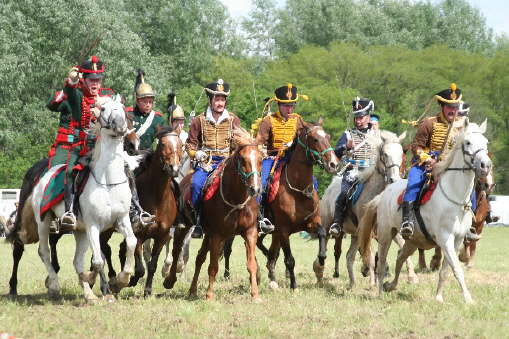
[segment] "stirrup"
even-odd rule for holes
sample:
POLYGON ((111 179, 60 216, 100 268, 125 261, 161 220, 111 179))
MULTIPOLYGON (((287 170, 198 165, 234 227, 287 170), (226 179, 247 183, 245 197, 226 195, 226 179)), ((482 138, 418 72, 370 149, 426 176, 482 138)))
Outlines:
POLYGON ((400 230, 401 236, 406 240, 410 238, 413 234, 413 226, 414 228, 413 222, 409 220, 406 220, 402 222, 400 230))
POLYGON ((259 220, 258 219, 258 224, 259 234, 269 234, 273 232, 275 228, 275 227, 268 218, 263 218, 259 220))
POLYGON ((335 238, 339 237, 342 232, 342 228, 338 222, 334 222, 330 227, 329 231, 329 235, 335 238))
POLYGON ((191 237, 195 239, 199 239, 202 238, 204 233, 203 230, 202 226, 198 225, 193 225, 195 226, 191 226, 194 228, 192 232, 191 237))
POLYGON ((139 216, 139 222, 140 222, 142 227, 144 227, 150 224, 154 221, 155 217, 155 216, 152 215, 145 211, 142 211, 139 216))
POLYGON ((70 230, 74 231, 76 228, 76 217, 72 211, 66 211, 60 218, 60 225, 61 229, 58 231, 66 230, 70 230))

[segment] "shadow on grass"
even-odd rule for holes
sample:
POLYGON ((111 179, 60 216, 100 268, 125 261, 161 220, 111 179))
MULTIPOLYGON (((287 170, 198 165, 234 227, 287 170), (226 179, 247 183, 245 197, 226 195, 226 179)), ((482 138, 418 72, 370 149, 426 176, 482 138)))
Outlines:
POLYGON ((58 296, 59 297, 52 298, 46 293, 41 293, 30 295, 15 295, 15 296, 8 294, 4 295, 0 295, 0 303, 15 303, 21 306, 41 306, 50 304, 57 305, 62 305, 66 302, 73 302, 73 304, 78 301, 83 301, 82 296, 77 294, 70 291, 65 291, 58 296))

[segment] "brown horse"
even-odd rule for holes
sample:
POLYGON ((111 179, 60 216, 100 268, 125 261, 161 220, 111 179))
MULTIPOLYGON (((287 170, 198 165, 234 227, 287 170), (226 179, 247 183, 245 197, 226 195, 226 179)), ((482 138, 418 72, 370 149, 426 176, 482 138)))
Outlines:
MULTIPOLYGON (((247 261, 247 268, 250 276, 251 292, 252 299, 255 301, 259 300, 258 284, 258 266, 255 254, 258 235, 257 225, 258 205, 256 198, 261 192, 261 179, 260 175, 262 156, 257 144, 245 131, 236 131, 235 141, 238 146, 231 156, 225 160, 223 165, 216 169, 219 180, 218 192, 208 200, 202 202, 202 219, 205 235, 196 259, 195 270, 189 293, 191 297, 197 296, 197 283, 201 268, 206 258, 208 250, 210 253, 210 260, 208 269, 209 281, 206 298, 211 300, 214 296, 213 288, 218 270, 219 261, 225 241, 237 235, 241 235, 245 241, 247 261)), ((169 275, 165 278, 164 286, 171 289, 176 281, 176 268, 182 245, 183 238, 191 225, 191 208, 185 208, 183 218, 187 226, 185 230, 180 229, 176 230, 173 251, 173 260, 169 275)), ((181 182, 182 192, 186 192, 190 189, 191 175, 187 175, 181 182)))
MULTIPOLYGON (((476 181, 475 191, 476 189, 476 211, 472 221, 472 225, 477 235, 481 234, 484 226, 490 213, 489 195, 491 192, 494 186, 492 179, 492 175, 490 174, 487 179, 476 181)), ((475 256, 477 241, 472 241, 468 242, 464 242, 464 247, 460 250, 459 259, 470 269, 473 265, 473 257, 475 256)), ((440 268, 442 260, 442 252, 439 247, 435 247, 434 254, 430 262, 430 267, 431 271, 436 271, 440 268)), ((423 249, 419 249, 419 270, 424 271, 428 271, 425 257, 425 253, 423 249)), ((495 222, 498 218, 494 219, 495 222)))
MULTIPOLYGON (((148 273, 144 293, 145 297, 151 295, 153 278, 157 265, 158 258, 163 247, 169 240, 170 230, 175 220, 178 210, 177 206, 178 196, 178 186, 173 178, 178 175, 178 170, 183 153, 182 148, 182 142, 179 136, 180 130, 173 131, 170 126, 159 129, 157 135, 158 143, 155 151, 148 154, 142 165, 144 169, 136 178, 136 185, 141 206, 148 212, 155 215, 155 222, 143 227, 134 230, 137 241, 135 253, 135 273, 129 282, 129 286, 135 286, 140 278, 144 276, 145 270, 142 259, 143 253, 143 243, 148 239, 154 239, 150 261, 148 265, 148 273)), ((102 234, 101 241, 101 248, 111 266, 111 250, 107 244, 112 232, 102 234)), ((122 242, 119 253, 121 265, 125 264, 125 242, 122 242)), ((116 273, 110 268, 109 275, 111 276, 116 273)))
POLYGON ((330 174, 335 171, 339 162, 329 142, 330 138, 322 128, 322 120, 317 125, 307 124, 299 132, 292 144, 291 148, 287 150, 288 163, 282 170, 279 189, 273 201, 267 205, 267 211, 271 216, 275 226, 269 250, 263 244, 263 238, 259 239, 258 246, 267 257, 267 267, 269 271, 270 287, 277 288, 277 283, 275 277, 275 267, 281 247, 285 257, 284 261, 290 278, 290 287, 294 290, 297 286, 294 271, 295 261, 291 251, 289 238, 291 234, 301 231, 317 234, 319 239, 318 263, 323 267, 326 256, 326 231, 321 222, 318 193, 313 186, 313 165, 318 164, 324 167, 330 174))

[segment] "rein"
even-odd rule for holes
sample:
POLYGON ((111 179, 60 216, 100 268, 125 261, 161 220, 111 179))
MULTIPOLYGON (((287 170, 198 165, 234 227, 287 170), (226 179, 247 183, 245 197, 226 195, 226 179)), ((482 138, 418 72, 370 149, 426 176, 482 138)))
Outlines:
MULTIPOLYGON (((223 220, 226 221, 231 214, 236 211, 244 209, 252 197, 248 193, 246 200, 239 204, 230 203, 230 202, 226 200, 223 190, 223 179, 224 171, 227 165, 226 162, 221 171, 219 176, 220 184, 220 195, 222 200, 227 206, 231 207, 230 211, 226 215, 223 220)), ((254 171, 247 173, 242 169, 238 155, 235 156, 236 160, 237 166, 235 167, 245 187, 250 187, 247 183, 248 178, 253 175, 257 174, 260 176, 260 171, 254 171)), ((233 156, 225 161, 227 162, 234 158, 233 156)), ((248 146, 257 146, 253 144, 251 145, 244 145, 241 147, 248 146)))
POLYGON ((394 163, 389 165, 387 165, 386 161, 384 156, 383 149, 384 144, 382 144, 379 149, 379 160, 383 165, 383 170, 381 170, 378 166, 377 164, 376 168, 377 172, 382 176, 384 177, 385 182, 388 182, 387 172, 390 168, 397 167, 399 171, 401 167, 401 164, 394 163))
POLYGON ((96 183, 102 186, 109 187, 111 187, 123 184, 128 182, 127 176, 126 179, 124 181, 116 183, 102 183, 98 181, 95 175, 93 170, 91 169, 90 168, 90 173, 91 173, 93 178, 96 183))

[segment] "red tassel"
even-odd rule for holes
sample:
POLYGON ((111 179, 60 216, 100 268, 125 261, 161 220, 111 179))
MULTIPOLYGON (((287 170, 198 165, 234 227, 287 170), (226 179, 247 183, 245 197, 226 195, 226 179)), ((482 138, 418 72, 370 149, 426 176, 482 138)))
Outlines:
POLYGON ((91 62, 93 63, 97 63, 98 61, 97 55, 96 57, 95 55, 91 57, 91 62))

